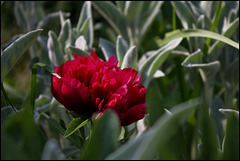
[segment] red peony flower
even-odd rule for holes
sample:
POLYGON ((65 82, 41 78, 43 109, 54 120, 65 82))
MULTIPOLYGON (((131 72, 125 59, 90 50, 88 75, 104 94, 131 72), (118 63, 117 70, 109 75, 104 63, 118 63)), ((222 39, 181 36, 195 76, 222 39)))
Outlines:
POLYGON ((112 55, 107 62, 101 61, 97 54, 91 51, 91 57, 89 56, 85 57, 79 56, 75 53, 75 60, 69 60, 60 67, 54 67, 55 71, 61 78, 54 75, 52 77, 51 91, 54 97, 69 110, 81 115, 91 117, 94 112, 102 112, 109 108, 113 109, 118 115, 122 126, 128 125, 144 117, 146 110, 146 106, 145 102, 146 98, 146 88, 140 84, 142 78, 140 75, 137 79, 138 72, 131 68, 126 68, 122 70, 117 66, 118 62, 112 55))

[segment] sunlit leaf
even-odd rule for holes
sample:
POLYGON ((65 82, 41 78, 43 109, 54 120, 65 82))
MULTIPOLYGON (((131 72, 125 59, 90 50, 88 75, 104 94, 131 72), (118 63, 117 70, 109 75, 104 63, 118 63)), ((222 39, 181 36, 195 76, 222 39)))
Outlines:
MULTIPOLYGON (((63 136, 65 132, 65 129, 55 120, 51 118, 48 117, 50 116, 43 115, 48 122, 51 127, 56 130, 63 136)), ((66 138, 77 147, 80 149, 82 148, 84 142, 83 138, 82 138, 78 135, 74 133, 75 134, 73 134, 70 136, 66 138)))
POLYGON ((38 37, 42 31, 42 29, 38 29, 27 33, 19 38, 15 41, 9 46, 1 53, 1 80, 2 82, 8 73, 16 63, 18 60, 22 55, 35 41, 38 37))
POLYGON ((145 87, 147 87, 149 83, 153 77, 153 76, 158 69, 166 59, 172 50, 178 46, 181 43, 182 39, 180 38, 181 39, 177 39, 170 42, 166 45, 156 51, 153 52, 150 57, 149 56, 145 62, 140 66, 139 67, 140 73, 143 78, 142 83, 145 87))
POLYGON ((216 33, 210 31, 199 29, 184 29, 182 30, 178 30, 168 33, 163 41, 160 42, 160 46, 161 46, 171 41, 172 40, 179 38, 194 37, 203 37, 215 39, 223 42, 229 45, 230 45, 235 48, 239 49, 239 44, 228 38, 222 35, 220 35, 216 33))
MULTIPOLYGON (((208 53, 209 55, 214 58, 218 58, 219 54, 220 54, 220 50, 222 49, 225 44, 225 43, 221 41, 217 41, 209 48, 208 53)), ((229 28, 226 28, 223 34, 223 36, 230 37, 232 36, 238 27, 239 25, 239 18, 238 18, 227 27, 229 28)))
POLYGON ((109 57, 113 55, 116 59, 116 49, 115 45, 111 42, 105 39, 101 38, 100 37, 99 42, 100 46, 102 50, 106 61, 110 58, 109 57))
POLYGON ((119 61, 118 64, 120 67, 122 64, 123 60, 126 53, 129 48, 128 44, 127 43, 121 36, 120 34, 117 38, 116 47, 116 53, 118 61, 119 61))
POLYGON ((61 46, 61 50, 64 54, 65 53, 65 49, 70 45, 72 44, 72 32, 71 23, 70 19, 68 19, 64 21, 62 25, 61 30, 59 34, 58 39, 57 38, 58 42, 61 44, 60 48, 61 46))
POLYGON ((48 50, 49 58, 52 63, 53 66, 60 66, 64 61, 64 57, 63 53, 61 49, 61 46, 58 40, 56 35, 53 31, 49 31, 48 36, 49 36, 47 44, 48 50))
POLYGON ((64 135, 64 138, 66 138, 72 134, 77 130, 85 125, 89 120, 87 119, 83 121, 80 117, 78 118, 74 118, 70 123, 68 126, 66 131, 64 135))
POLYGON ((138 70, 137 62, 138 58, 138 54, 137 51, 136 46, 132 46, 132 47, 128 49, 123 59, 123 61, 121 67, 122 69, 127 68, 132 68, 138 70))

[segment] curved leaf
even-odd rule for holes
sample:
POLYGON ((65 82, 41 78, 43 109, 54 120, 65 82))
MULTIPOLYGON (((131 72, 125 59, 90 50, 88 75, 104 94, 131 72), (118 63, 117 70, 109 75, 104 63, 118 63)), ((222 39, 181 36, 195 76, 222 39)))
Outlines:
POLYGON ((49 58, 52 64, 50 65, 55 66, 59 66, 63 63, 64 59, 63 51, 61 49, 61 45, 58 40, 56 35, 53 31, 49 31, 48 36, 49 36, 48 39, 47 43, 49 58))
POLYGON ((116 49, 115 45, 111 42, 102 38, 100 38, 99 42, 101 50, 102 49, 106 62, 109 58, 109 57, 113 55, 116 59, 116 49))
POLYGON ((95 9, 106 19, 116 32, 118 35, 122 35, 126 41, 128 37, 127 32, 126 25, 127 27, 127 21, 126 17, 122 13, 117 7, 118 6, 115 6, 113 2, 107 1, 94 1, 92 2, 95 9))
POLYGON ((84 35, 85 38, 89 47, 92 47, 93 39, 94 38, 93 25, 92 14, 91 7, 91 3, 90 1, 86 1, 83 5, 81 11, 81 12, 77 25, 76 30, 78 34, 84 35))
POLYGON ((22 55, 35 41, 43 30, 42 29, 38 29, 27 33, 19 38, 15 41, 9 46, 1 53, 1 81, 3 81, 6 76, 11 69, 22 55))
POLYGON ((64 135, 64 138, 66 138, 72 134, 77 130, 85 125, 89 120, 90 119, 87 119, 83 121, 82 120, 81 118, 76 118, 72 120, 68 126, 66 131, 64 135))
POLYGON ((184 29, 182 30, 178 30, 171 32, 167 34, 165 39, 158 44, 161 46, 173 40, 178 38, 195 37, 203 37, 215 39, 221 41, 238 49, 239 49, 239 44, 224 36, 210 31, 199 29, 184 29))
POLYGON ((78 56, 90 56, 90 54, 89 53, 85 51, 80 49, 73 46, 68 46, 67 50, 68 49, 67 51, 71 54, 69 55, 72 55, 73 56, 75 52, 76 52, 78 56))
POLYGON ((137 62, 138 58, 136 46, 132 46, 127 52, 124 57, 121 68, 123 69, 126 68, 133 68, 137 70, 138 70, 137 62))
POLYGON ((181 43, 182 39, 180 38, 175 40, 174 40, 170 42, 166 45, 162 47, 156 51, 153 52, 150 57, 146 58, 148 59, 144 61, 144 63, 139 67, 140 73, 140 74, 142 77, 142 84, 146 87, 147 87, 152 78, 158 69, 161 65, 166 59, 170 52, 171 51, 175 48, 181 43))
POLYGON ((127 43, 122 37, 120 34, 117 38, 116 47, 116 53, 118 61, 119 61, 118 66, 121 66, 125 55, 127 51, 129 48, 128 44, 127 43))

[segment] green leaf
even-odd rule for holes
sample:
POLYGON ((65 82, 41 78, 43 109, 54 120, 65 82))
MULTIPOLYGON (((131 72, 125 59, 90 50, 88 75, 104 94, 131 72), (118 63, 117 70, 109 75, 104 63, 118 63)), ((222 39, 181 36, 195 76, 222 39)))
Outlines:
POLYGON ((93 6, 107 21, 112 27, 118 35, 122 35, 125 40, 128 40, 127 30, 126 28, 127 24, 127 20, 125 16, 117 7, 118 6, 115 6, 113 2, 105 1, 100 2, 98 1, 93 1, 93 6))
POLYGON ((36 79, 37 81, 37 66, 39 66, 43 68, 50 73, 54 75, 55 75, 59 76, 55 73, 53 73, 53 72, 50 67, 49 67, 46 65, 42 63, 35 63, 32 67, 31 81, 30 96, 29 107, 31 112, 33 112, 35 107, 36 92, 37 84, 36 79))
POLYGON ((70 123, 68 126, 66 131, 63 137, 66 138, 71 135, 77 130, 85 125, 89 120, 90 119, 87 119, 83 121, 82 118, 78 117, 80 118, 74 118, 70 123))
POLYGON ((81 26, 79 33, 80 31, 81 35, 84 35, 84 37, 87 37, 88 28, 90 20, 90 17, 88 17, 84 22, 82 26, 82 28, 81 26))
MULTIPOLYGON (((160 8, 162 5, 164 1, 151 1, 148 8, 148 14, 147 16, 143 15, 140 17, 143 17, 141 21, 142 25, 141 23, 141 37, 143 37, 146 33, 149 28, 157 15, 159 12, 160 8)), ((145 11, 145 7, 144 7, 141 13, 144 13, 145 11)))
MULTIPOLYGON (((211 46, 210 47, 208 51, 208 55, 212 57, 213 60, 216 60, 220 54, 221 49, 224 47, 225 43, 221 41, 217 41, 211 46)), ((239 18, 238 18, 232 22, 225 30, 222 35, 226 37, 229 37, 230 38, 235 32, 239 25, 239 18)))
MULTIPOLYGON (((52 12, 54 13, 50 13, 44 17, 41 21, 39 21, 36 28, 40 29, 38 28, 40 28, 44 29, 42 34, 45 35, 44 33, 45 31, 47 35, 47 33, 52 27, 52 26, 56 25, 60 25, 59 16, 60 16, 59 14, 61 13, 57 12, 52 12)), ((70 13, 62 13, 64 17, 69 17, 70 15, 70 13)))
MULTIPOLYGON (((210 31, 213 32, 214 32, 218 25, 219 19, 221 14, 222 6, 222 1, 220 1, 218 5, 218 8, 214 17, 214 20, 211 26, 211 27, 210 31)), ((207 54, 208 49, 210 44, 211 39, 209 38, 207 38, 203 47, 203 53, 206 54, 207 54)))
POLYGON ((6 121, 7 121, 9 117, 15 113, 16 113, 11 106, 8 106, 1 108, 1 126, 3 126, 6 121))
POLYGON ((210 31, 199 29, 185 29, 181 30, 176 30, 172 32, 168 33, 163 41, 159 42, 160 47, 161 46, 171 41, 172 40, 179 38, 194 37, 205 37, 215 39, 223 42, 229 45, 230 45, 235 48, 239 49, 239 44, 228 38, 222 35, 220 35, 216 33, 210 31))
MULTIPOLYGON (((227 160, 239 160, 239 119, 236 118, 233 113, 230 116, 229 114, 227 121, 226 134, 223 146, 223 154, 222 159, 227 160)), ((239 113, 238 116, 239 118, 239 113)))
POLYGON ((1 53, 1 81, 3 81, 6 76, 11 69, 16 63, 22 55, 35 41, 38 37, 42 31, 42 29, 38 29, 27 33, 19 38, 15 41, 9 46, 1 53))
MULTIPOLYGON (((3 85, 3 82, 1 82, 1 98, 3 98, 3 102, 5 103, 4 106, 9 105, 11 108, 12 106, 12 108, 16 113, 17 111, 18 110, 14 107, 9 99, 7 94, 3 85)), ((14 93, 18 93, 16 91, 18 90, 14 90, 14 93)))
POLYGON ((41 157, 41 153, 45 143, 45 138, 40 129, 35 123, 32 115, 28 108, 24 108, 21 112, 16 113, 11 116, 1 129, 1 134, 5 134, 1 137, 1 150, 2 154, 5 154, 0 158, 3 159, 19 159, 18 156, 23 159, 26 160, 39 160, 41 157), (21 154, 18 153, 20 150, 21 154))
POLYGON ((26 31, 28 30, 30 26, 28 26, 28 22, 26 13, 25 13, 23 5, 22 6, 21 2, 16 1, 14 5, 14 14, 16 18, 17 22, 18 25, 22 26, 25 31, 26 31))
MULTIPOLYGON (((51 127, 56 130, 62 135, 64 135, 65 131, 65 129, 55 120, 51 118, 49 118, 49 116, 43 114, 42 117, 43 115, 48 122, 51 127)), ((70 136, 66 138, 77 147, 80 149, 82 149, 83 144, 84 142, 83 138, 82 138, 78 135, 75 133, 70 136)))
POLYGON ((47 43, 49 58, 52 64, 52 66, 59 66, 64 62, 64 58, 63 51, 61 49, 61 45, 58 40, 56 35, 53 31, 49 31, 48 34, 49 38, 48 36, 48 41, 47 43))
POLYGON ((111 42, 102 38, 100 38, 99 43, 104 55, 106 62, 109 58, 109 57, 113 55, 116 59, 116 49, 115 45, 111 42))
POLYGON ((200 106, 199 111, 199 129, 201 133, 200 134, 199 138, 201 141, 200 140, 200 145, 201 145, 199 149, 200 151, 200 158, 203 160, 209 160, 218 159, 219 156, 217 138, 217 134, 216 127, 214 126, 212 118, 209 112, 208 102, 204 101, 202 105, 200 106))
POLYGON ((127 68, 132 68, 136 70, 138 70, 138 66, 137 63, 138 59, 138 55, 136 46, 132 46, 132 47, 128 49, 123 59, 123 61, 121 67, 122 69, 127 68))
POLYGON ((12 136, 10 136, 5 132, 1 130, 1 159, 4 160, 24 160, 29 159, 28 155, 24 151, 22 147, 16 146, 16 142, 10 137, 12 136))
POLYGON ((142 77, 142 83, 147 89, 147 87, 149 83, 152 79, 154 75, 158 69, 166 59, 172 50, 178 46, 181 43, 182 39, 180 38, 181 39, 177 39, 170 42, 166 45, 162 47, 156 51, 153 52, 150 57, 149 56, 145 62, 139 67, 140 73, 140 74, 142 77))
POLYGON ((67 158, 64 155, 61 151, 60 146, 59 146, 57 141, 54 139, 49 139, 46 143, 43 150, 41 157, 41 160, 64 160, 67 158))
POLYGON ((157 80, 152 80, 147 89, 146 99, 146 103, 148 107, 147 109, 149 116, 149 123, 151 127, 160 117, 164 112, 163 108, 159 108, 161 107, 158 105, 162 104, 162 96, 160 92, 160 89, 156 81, 157 80))
POLYGON ((224 107, 225 106, 222 100, 219 96, 216 96, 211 105, 211 115, 213 119, 214 123, 216 127, 218 138, 218 143, 219 143, 218 145, 219 149, 222 149, 221 144, 222 146, 223 139, 225 134, 223 124, 222 122, 224 121, 225 117, 223 113, 221 113, 220 108, 224 107))
POLYGON ((118 146, 118 137, 120 133, 120 123, 118 117, 113 111, 109 110, 108 110, 95 122, 94 123, 92 127, 92 132, 89 140, 82 150, 81 159, 86 160, 99 160, 103 159, 109 154, 116 150, 118 146))
POLYGON ((177 133, 177 131, 178 127, 182 125, 184 123, 195 106, 199 105, 202 101, 200 99, 196 98, 183 103, 173 107, 171 111, 172 115, 170 117, 168 114, 164 114, 151 128, 136 139, 132 140, 129 140, 126 144, 122 145, 119 149, 114 152, 107 157, 106 160, 151 160, 155 159, 155 157, 159 149, 160 148, 164 148, 164 146, 168 143, 169 139, 177 133))
POLYGON ((90 1, 86 1, 83 5, 81 11, 81 12, 77 25, 76 30, 78 34, 84 35, 85 38, 89 47, 91 48, 93 43, 94 36, 93 25, 92 15, 91 8, 91 3, 90 1))
POLYGON ((224 79, 224 85, 226 90, 225 95, 225 101, 226 107, 231 108, 233 105, 233 99, 235 98, 237 90, 238 92, 239 90, 239 58, 240 57, 236 58, 230 63, 229 62, 225 70, 224 79))
POLYGON ((64 21, 62 25, 61 30, 59 34, 57 41, 58 39, 58 41, 61 45, 61 50, 64 54, 65 53, 65 49, 70 45, 72 45, 72 39, 71 35, 72 37, 72 32, 71 23, 70 19, 68 19, 64 21))
POLYGON ((85 2, 82 7, 80 15, 78 20, 77 27, 76 26, 77 31, 81 31, 80 30, 85 22, 85 21, 91 17, 91 2, 89 1, 90 2, 85 2))
POLYGON ((76 52, 78 56, 85 56, 83 57, 88 56, 89 56, 91 55, 87 52, 79 48, 72 46, 68 46, 68 50, 67 50, 70 55, 74 56, 75 51, 76 52))
POLYGON ((193 13, 191 11, 187 5, 186 2, 180 1, 182 2, 178 1, 171 1, 172 5, 174 5, 175 9, 176 9, 176 13, 181 22, 183 27, 185 28, 183 29, 187 29, 192 27, 192 24, 196 24, 195 21, 197 19, 193 13))
POLYGON ((189 68, 194 68, 199 69, 201 76, 202 79, 204 83, 204 87, 205 95, 204 94, 205 99, 208 103, 208 106, 210 106, 212 98, 213 90, 214 85, 215 77, 220 68, 220 63, 221 62, 217 61, 206 63, 200 63, 202 62, 201 58, 203 54, 200 49, 194 53, 190 55, 183 61, 182 65, 189 68))
POLYGON ((76 154, 80 154, 80 150, 75 146, 69 146, 63 149, 62 150, 63 154, 68 158, 76 154))
POLYGON ((201 65, 203 58, 203 54, 199 48, 198 50, 187 57, 185 59, 182 63, 182 66, 189 67, 189 68, 192 67, 199 66, 200 63, 201 65))
POLYGON ((125 55, 127 51, 129 48, 128 44, 127 43, 122 37, 120 34, 117 38, 116 47, 116 52, 117 58, 119 62, 118 61, 118 66, 121 66, 125 55))
POLYGON ((183 61, 182 65, 189 68, 198 68, 200 71, 202 78, 204 82, 211 79, 215 77, 215 75, 218 71, 220 67, 220 62, 218 61, 216 61, 208 63, 200 63, 202 62, 201 58, 202 59, 203 54, 200 49, 190 55, 183 61))
POLYGON ((219 109, 219 111, 227 116, 231 115, 235 115, 236 118, 239 119, 239 111, 238 111, 231 109, 219 109))
POLYGON ((117 6, 118 6, 122 13, 123 13, 125 7, 126 1, 116 1, 117 6))

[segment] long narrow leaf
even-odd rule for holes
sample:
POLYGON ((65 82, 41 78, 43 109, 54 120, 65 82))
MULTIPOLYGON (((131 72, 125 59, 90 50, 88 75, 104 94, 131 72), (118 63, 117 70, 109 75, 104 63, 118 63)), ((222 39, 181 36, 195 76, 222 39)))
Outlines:
POLYGON ((106 19, 116 32, 118 35, 122 35, 124 39, 126 39, 127 41, 128 35, 127 37, 127 32, 126 25, 127 27, 127 22, 126 18, 118 8, 112 2, 108 1, 94 1, 92 2, 95 9, 106 19))
POLYGON ((228 38, 222 35, 220 35, 216 33, 210 31, 199 29, 185 29, 181 30, 177 30, 167 34, 169 35, 162 41, 158 44, 161 46, 171 41, 172 40, 179 38, 196 37, 203 37, 215 39, 223 42, 234 47, 235 48, 239 49, 239 44, 228 38))
POLYGON ((181 39, 177 39, 170 42, 156 51, 154 51, 152 55, 139 67, 140 73, 143 79, 142 82, 145 87, 147 87, 153 76, 158 69, 161 65, 166 59, 168 55, 169 55, 171 50, 172 50, 176 47, 181 43, 182 39, 180 38, 181 39))
POLYGON ((66 138, 72 134, 77 130, 85 125, 89 120, 90 119, 87 119, 83 121, 82 120, 81 118, 76 118, 72 120, 67 128, 67 129, 64 135, 64 138, 66 138))
POLYGON ((138 56, 136 46, 132 46, 127 52, 124 57, 121 68, 123 69, 126 68, 132 68, 138 70, 137 62, 138 56))
POLYGON ((117 38, 116 47, 116 52, 117 58, 119 62, 118 65, 121 66, 125 55, 129 47, 127 43, 122 37, 120 34, 117 38))
POLYGON ((19 38, 15 41, 9 46, 1 53, 1 81, 3 81, 6 76, 11 69, 22 55, 35 41, 43 30, 42 29, 38 29, 27 33, 19 38))
POLYGON ((106 61, 108 60, 111 55, 112 57, 112 55, 116 57, 116 49, 115 45, 111 42, 102 38, 100 38, 99 43, 104 55, 106 61))

